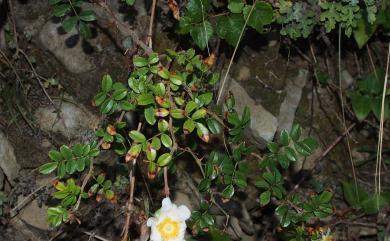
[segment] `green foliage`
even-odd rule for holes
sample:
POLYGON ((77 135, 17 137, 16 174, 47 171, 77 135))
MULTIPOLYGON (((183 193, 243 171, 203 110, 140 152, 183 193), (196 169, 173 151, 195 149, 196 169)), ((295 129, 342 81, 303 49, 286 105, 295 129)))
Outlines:
POLYGON ((320 21, 323 22, 326 32, 329 32, 336 28, 336 24, 340 24, 340 27, 344 29, 345 33, 348 37, 351 35, 352 31, 357 25, 357 20, 361 17, 360 8, 357 1, 342 1, 338 2, 321 2, 320 4, 321 10, 320 21))
POLYGON ((62 179, 66 175, 75 173, 76 171, 80 172, 84 171, 85 167, 89 165, 91 159, 99 155, 99 150, 94 142, 90 144, 76 144, 71 148, 65 145, 61 146, 59 150, 51 150, 49 153, 49 157, 52 161, 43 165, 39 167, 39 171, 43 174, 48 174, 56 170, 57 170, 57 176, 62 179))
POLYGON ((312 0, 304 1, 294 1, 280 0, 274 7, 266 1, 257 1, 255 6, 252 11, 252 5, 242 0, 230 0, 226 3, 214 7, 209 1, 190 0, 187 6, 187 11, 180 20, 178 33, 183 34, 190 34, 196 45, 202 50, 207 46, 207 42, 213 37, 213 33, 216 33, 218 37, 225 40, 230 45, 235 46, 241 33, 244 29, 245 22, 251 11, 251 16, 248 20, 247 25, 260 33, 265 32, 270 24, 274 22, 280 25, 280 34, 296 39, 301 37, 308 38, 314 31, 323 29, 328 33, 340 26, 348 37, 353 33, 359 48, 365 45, 375 31, 379 24, 390 30, 390 16, 388 7, 384 3, 381 9, 377 10, 378 2, 374 0, 365 0, 363 4, 358 1, 341 0, 333 1, 316 1, 312 0), (213 21, 212 15, 220 12, 222 7, 226 14, 218 14, 217 21, 213 21))
POLYGON ((284 179, 282 174, 283 170, 288 168, 292 162, 296 161, 300 158, 306 157, 312 154, 318 146, 318 143, 313 139, 309 137, 305 138, 302 137, 302 130, 300 126, 296 124, 292 128, 290 132, 282 131, 277 142, 268 142, 267 147, 269 152, 260 163, 260 168, 267 168, 262 174, 260 179, 256 181, 255 185, 262 190, 259 198, 261 207, 267 205, 275 198, 281 202, 275 210, 276 217, 277 216, 282 227, 289 228, 286 230, 296 238, 301 236, 300 240, 304 240, 303 237, 309 235, 299 228, 313 218, 324 218, 332 213, 332 207, 330 203, 332 195, 332 193, 326 191, 319 194, 315 194, 308 198, 301 197, 295 193, 288 194, 284 186, 284 179))
POLYGON ((307 38, 312 32, 317 22, 315 10, 316 6, 314 3, 294 2, 289 1, 281 0, 280 3, 279 11, 276 11, 276 22, 282 25, 282 29, 280 31, 281 35, 286 35, 293 39, 301 37, 307 38))
POLYGON ((384 206, 390 204, 390 193, 383 193, 379 194, 366 191, 363 187, 359 186, 356 187, 353 183, 343 182, 343 186, 342 186, 345 199, 350 206, 357 209, 361 209, 365 213, 371 215, 378 213, 384 206))
POLYGON ((48 222, 53 226, 59 226, 60 224, 69 220, 70 212, 70 207, 76 204, 79 198, 87 198, 89 194, 82 192, 80 186, 76 185, 74 179, 67 179, 66 183, 62 182, 58 182, 55 186, 56 191, 53 195, 56 199, 60 200, 60 205, 56 207, 52 207, 48 208, 48 222))
MULTIPOLYGON (((378 69, 363 79, 358 81, 358 88, 354 92, 350 93, 352 108, 355 114, 359 121, 365 120, 372 111, 374 115, 379 121, 381 113, 382 98, 385 74, 383 69, 378 69)), ((389 100, 387 96, 390 95, 390 92, 388 92, 385 99, 384 106, 384 118, 387 119, 389 115, 389 100)))
POLYGON ((4 215, 3 214, 3 209, 5 205, 7 202, 7 197, 4 192, 1 192, 0 190, 0 216, 4 215))
POLYGON ((109 200, 111 200, 113 199, 115 195, 113 190, 112 189, 112 183, 110 180, 106 180, 104 174, 99 174, 96 179, 96 183, 91 186, 88 192, 89 197, 96 195, 96 199, 99 203, 101 201, 103 197, 109 200))
POLYGON ((82 7, 86 0, 48 0, 49 4, 53 7, 53 15, 64 20, 62 22, 62 27, 65 32, 69 32, 76 28, 82 38, 87 39, 92 38, 92 32, 88 22, 92 22, 96 20, 96 16, 94 10, 83 10, 82 7))
POLYGON ((196 45, 202 50, 207 46, 207 42, 212 38, 214 31, 221 38, 226 40, 230 45, 235 46, 244 27, 246 19, 248 19, 248 26, 251 27, 260 33, 265 32, 265 26, 269 25, 272 21, 273 15, 273 10, 271 5, 264 1, 258 1, 252 11, 252 5, 247 4, 241 0, 230 0, 226 7, 230 11, 228 15, 218 17, 216 25, 212 25, 216 21, 212 21, 211 22, 209 12, 215 11, 209 1, 203 0, 190 0, 187 6, 187 10, 185 14, 180 20, 178 33, 183 34, 190 34, 196 45))

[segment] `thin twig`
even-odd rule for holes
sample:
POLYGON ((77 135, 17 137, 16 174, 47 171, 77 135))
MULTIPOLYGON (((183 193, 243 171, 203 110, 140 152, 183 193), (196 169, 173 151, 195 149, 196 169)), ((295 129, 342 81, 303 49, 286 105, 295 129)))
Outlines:
POLYGON ((248 22, 257 3, 257 0, 255 0, 251 8, 247 18, 244 25, 242 29, 238 40, 234 50, 230 61, 227 69, 223 80, 222 81, 220 89, 218 95, 216 104, 218 105, 220 103, 221 97, 224 91, 224 87, 233 62, 235 56, 240 42, 244 33, 248 22))
POLYGON ((152 43, 153 27, 154 19, 155 15, 156 3, 158 1, 154 0, 153 1, 151 8, 151 15, 149 25, 148 38, 148 42, 147 40, 149 48, 152 49, 152 43))
POLYGON ((96 233, 86 232, 88 231, 83 231, 83 233, 90 236, 90 238, 94 238, 102 241, 111 241, 107 239, 95 234, 96 233))
MULTIPOLYGON (((93 160, 95 159, 91 158, 89 169, 87 174, 83 180, 80 190, 80 193, 83 193, 86 186, 93 174, 94 164, 93 160)), ((77 211, 81 202, 81 195, 80 195, 73 209, 73 211, 77 211)), ((119 117, 116 122, 118 123, 122 121, 123 117, 124 117, 125 111, 122 111, 119 117)), ((99 148, 103 143, 104 142, 102 138, 97 145, 97 148, 99 148)))
POLYGON ((379 132, 377 153, 375 177, 375 191, 377 195, 377 204, 379 208, 380 195, 381 191, 381 174, 380 176, 381 170, 382 157, 383 139, 384 120, 384 116, 385 100, 387 91, 386 91, 388 80, 389 73, 390 59, 390 42, 389 45, 387 60, 386 71, 384 82, 381 104, 380 128, 379 132))
MULTIPOLYGON (((125 224, 123 228, 122 235, 122 241, 127 241, 129 233, 130 221, 133 211, 134 196, 135 180, 135 169, 137 162, 137 158, 134 158, 129 169, 129 179, 130 183, 129 192, 129 197, 126 206, 126 219, 125 224)), ((140 121, 138 124, 137 131, 141 131, 142 124, 140 121)))
POLYGON ((56 180, 57 180, 57 177, 50 180, 45 184, 36 189, 31 193, 27 196, 12 209, 11 209, 9 213, 11 219, 17 216, 19 213, 27 204, 35 199, 36 193, 37 193, 48 186, 56 180))

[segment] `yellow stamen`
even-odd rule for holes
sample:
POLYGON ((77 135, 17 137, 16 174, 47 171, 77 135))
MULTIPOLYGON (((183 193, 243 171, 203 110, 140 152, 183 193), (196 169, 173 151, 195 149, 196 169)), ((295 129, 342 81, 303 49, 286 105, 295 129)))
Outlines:
POLYGON ((169 240, 177 238, 177 237, 179 234, 179 222, 175 221, 168 217, 169 218, 166 218, 156 226, 161 236, 164 241, 169 241, 169 240))

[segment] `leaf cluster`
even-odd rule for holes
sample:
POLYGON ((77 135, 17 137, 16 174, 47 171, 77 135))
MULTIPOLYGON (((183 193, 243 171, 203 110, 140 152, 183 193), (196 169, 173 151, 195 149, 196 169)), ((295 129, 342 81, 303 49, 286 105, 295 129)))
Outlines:
POLYGON ((53 15, 59 18, 63 18, 62 27, 65 32, 69 32, 76 28, 82 38, 87 39, 92 38, 92 31, 89 25, 89 23, 96 20, 96 13, 92 10, 83 10, 82 8, 83 4, 88 1, 82 0, 48 0, 49 4, 53 7, 53 15))

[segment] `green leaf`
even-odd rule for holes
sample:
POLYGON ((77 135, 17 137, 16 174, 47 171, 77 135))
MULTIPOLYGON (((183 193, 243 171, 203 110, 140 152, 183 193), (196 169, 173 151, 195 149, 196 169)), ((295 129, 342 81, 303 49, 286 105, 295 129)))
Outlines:
POLYGON ((230 199, 234 194, 235 190, 233 185, 228 185, 222 192, 222 196, 227 199, 230 199))
POLYGON ((124 89, 119 89, 115 90, 113 94, 112 93, 112 98, 117 101, 121 100, 126 97, 127 93, 127 89, 123 88, 124 89))
POLYGON ((99 174, 96 180, 96 181, 98 184, 102 184, 104 182, 105 178, 103 174, 100 174, 100 176, 99 174))
POLYGON ((164 117, 168 116, 170 112, 166 109, 164 108, 158 108, 156 109, 155 110, 155 116, 160 117, 164 117))
POLYGON ((62 160, 62 158, 61 153, 55 150, 50 150, 52 151, 49 151, 48 155, 51 160, 58 162, 62 160))
POLYGON ((204 118, 207 113, 206 109, 202 108, 203 109, 199 109, 192 114, 191 119, 193 120, 197 120, 203 118, 204 118))
POLYGON ((220 124, 215 120, 210 118, 210 119, 207 120, 207 124, 208 128, 211 132, 213 134, 220 134, 222 130, 220 124))
MULTIPOLYGON (((372 100, 371 104, 372 106, 372 110, 375 116, 379 121, 381 117, 382 99, 382 97, 378 97, 373 99, 372 100)), ((389 114, 389 100, 390 99, 386 98, 384 104, 384 120, 386 120, 388 118, 389 114)))
POLYGON ((157 155, 157 153, 156 149, 154 149, 150 144, 146 150, 146 155, 148 160, 150 161, 154 161, 157 155))
POLYGON ((96 20, 96 16, 94 11, 92 10, 86 10, 82 12, 79 15, 80 19, 84 21, 88 21, 87 22, 96 20))
POLYGON ((148 93, 144 93, 142 94, 137 97, 137 101, 138 105, 144 106, 145 105, 153 104, 154 102, 154 98, 152 94, 148 93))
POLYGON ((62 4, 54 6, 54 13, 53 11, 54 16, 58 17, 62 17, 66 14, 71 10, 71 6, 68 4, 62 4))
POLYGON ((161 142, 164 146, 168 148, 172 147, 172 140, 167 134, 163 133, 162 135, 161 133, 161 142))
POLYGON ((207 14, 210 7, 210 4, 208 0, 190 0, 187 5, 187 7, 186 16, 190 18, 192 23, 198 23, 202 21, 203 21, 203 19, 207 17, 207 14))
POLYGON ((134 4, 136 0, 124 0, 128 6, 130 6, 134 5, 134 4))
POLYGON ((146 137, 140 132, 135 130, 129 132, 129 137, 133 140, 138 143, 142 143, 146 141, 146 137))
POLYGON ((181 85, 183 83, 184 79, 184 77, 180 74, 174 74, 170 75, 170 80, 173 84, 177 85, 181 85))
POLYGON ((210 136, 209 131, 206 126, 205 126, 201 123, 197 122, 199 123, 196 123, 197 133, 198 137, 202 139, 204 142, 208 143, 210 139, 210 136))
POLYGON ((368 23, 367 18, 363 17, 362 17, 358 19, 357 20, 357 27, 354 29, 353 34, 355 40, 360 50, 364 46, 372 36, 375 31, 377 28, 377 24, 372 24, 368 23))
POLYGON ((86 39, 90 39, 92 36, 92 32, 89 26, 84 22, 80 21, 79 24, 79 31, 82 38, 86 39))
POLYGON ((204 179, 199 183, 198 188, 200 192, 205 192, 209 190, 211 183, 210 179, 204 178, 206 179, 204 179))
POLYGON ((243 8, 245 5, 244 1, 242 0, 229 0, 228 9, 233 13, 241 13, 243 8))
POLYGON ((254 8, 250 16, 250 18, 249 15, 252 8, 252 6, 247 4, 244 8, 243 13, 246 20, 249 16, 249 18, 247 24, 258 31, 260 33, 264 31, 264 26, 269 24, 272 22, 273 14, 273 9, 271 5, 272 4, 266 3, 268 2, 259 1, 254 8))
POLYGON ((286 147, 285 152, 285 154, 288 159, 289 160, 293 162, 297 161, 298 159, 296 152, 290 147, 286 147))
POLYGON ((204 22, 197 24, 190 29, 190 34, 192 38, 198 47, 202 50, 204 50, 206 47, 209 41, 213 35, 213 28, 210 22, 208 21, 204 21, 204 22))
POLYGON ((62 0, 48 0, 49 5, 54 5, 60 2, 62 0))
POLYGON ((292 214, 288 207, 289 206, 283 205, 276 208, 275 213, 279 219, 279 221, 282 227, 287 227, 291 224, 292 220, 292 214))
POLYGON ((57 167, 58 166, 58 162, 48 162, 50 163, 43 164, 43 165, 39 167, 39 172, 43 174, 48 174, 54 171, 57 167))
POLYGON ((63 144, 60 148, 60 152, 63 158, 63 159, 68 160, 72 158, 73 157, 72 152, 70 148, 64 145, 63 144))
POLYGON ((110 200, 114 197, 114 192, 111 190, 106 190, 105 193, 105 197, 110 200))
POLYGON ((371 111, 371 99, 369 96, 356 93, 357 94, 353 94, 351 98, 352 104, 352 108, 358 120, 361 121, 365 119, 369 114, 371 111))
POLYGON ((102 114, 107 114, 111 111, 113 110, 114 104, 115 102, 111 99, 106 99, 102 104, 100 108, 100 110, 102 114))
POLYGON ((279 143, 283 146, 288 146, 289 144, 289 135, 287 131, 285 130, 283 130, 280 135, 280 138, 279 143))
POLYGON ((148 60, 149 64, 151 65, 155 64, 159 62, 159 57, 157 53, 151 53, 153 54, 149 55, 148 60))
POLYGON ((156 121, 155 114, 155 110, 153 106, 151 106, 149 107, 144 109, 144 113, 146 121, 151 125, 154 125, 156 121))
POLYGON ((110 75, 104 75, 102 80, 102 84, 101 88, 103 92, 107 92, 111 90, 112 86, 112 79, 110 75))
POLYGON ((225 39, 230 45, 234 46, 237 44, 241 32, 244 27, 245 23, 243 16, 240 14, 232 14, 229 16, 222 16, 218 18, 217 27, 216 31, 220 38, 225 39))
POLYGON ((261 206, 263 206, 267 205, 270 201, 271 196, 271 192, 270 191, 266 191, 262 193, 261 192, 260 198, 260 202, 261 206))
POLYGON ((151 145, 154 149, 159 150, 161 147, 161 142, 159 138, 155 137, 153 137, 152 140, 151 145))
POLYGON ((181 109, 172 109, 170 112, 171 116, 176 119, 183 119, 185 116, 185 111, 181 109))
POLYGON ((172 158, 171 154, 169 153, 166 153, 162 154, 159 158, 158 157, 157 164, 162 167, 168 165, 172 158))
POLYGON ((167 131, 168 127, 169 127, 169 123, 165 120, 164 119, 160 119, 158 122, 158 129, 160 132, 164 132, 167 131))
POLYGON ((198 104, 195 102, 191 100, 192 101, 188 101, 185 108, 185 112, 188 114, 189 114, 195 109, 198 107, 198 104))
POLYGON ((63 22, 62 25, 63 28, 65 32, 71 32, 69 31, 73 30, 77 23, 78 19, 76 16, 72 16, 74 17, 70 17, 63 22))
POLYGON ((184 122, 183 126, 183 130, 185 134, 189 134, 195 129, 196 125, 196 124, 192 119, 188 119, 184 122))
POLYGON ((267 145, 266 144, 268 150, 273 153, 277 153, 279 149, 279 145, 276 143, 272 142, 268 142, 267 145))
POLYGON ((213 93, 212 92, 209 92, 202 94, 197 97, 202 103, 205 107, 206 106, 212 101, 213 97, 213 93))
POLYGON ((140 56, 134 56, 133 58, 133 62, 134 66, 139 68, 147 66, 149 63, 148 59, 140 56))
POLYGON ((96 106, 100 106, 104 101, 105 99, 106 101, 107 95, 105 92, 101 92, 97 94, 94 98, 94 102, 96 106))
POLYGON ((163 67, 156 73, 163 79, 169 79, 170 77, 170 73, 168 69, 164 67, 163 67))
POLYGON ((301 126, 298 124, 294 124, 292 127, 291 132, 290 130, 290 135, 293 141, 296 142, 298 141, 301 135, 301 126))

